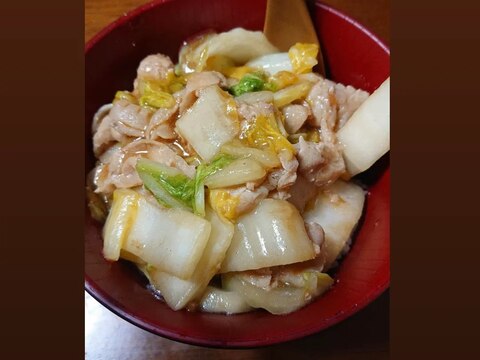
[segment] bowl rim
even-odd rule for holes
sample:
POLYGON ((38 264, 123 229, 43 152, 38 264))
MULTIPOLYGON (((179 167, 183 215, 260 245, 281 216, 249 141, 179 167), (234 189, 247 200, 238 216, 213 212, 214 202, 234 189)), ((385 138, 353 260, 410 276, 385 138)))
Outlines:
MULTIPOLYGON (((385 292, 390 286, 390 273, 385 282, 372 290, 351 308, 345 309, 331 318, 326 319, 317 326, 291 333, 280 338, 270 338, 258 340, 237 341, 233 340, 223 341, 193 337, 184 334, 180 335, 174 332, 158 327, 144 319, 133 316, 120 304, 112 297, 97 287, 95 282, 84 272, 84 288, 87 293, 113 313, 135 326, 154 334, 178 342, 193 345, 214 348, 228 348, 232 349, 251 348, 256 348, 288 342, 318 333, 335 325, 352 316, 367 306, 385 292)), ((152 0, 125 13, 98 32, 85 45, 84 56, 88 53, 93 47, 117 27, 122 25, 150 10, 165 3, 180 0, 152 0)), ((390 48, 365 26, 336 8, 317 0, 314 5, 346 21, 365 34, 390 56, 390 48)), ((386 171, 389 172, 389 164, 386 171)), ((390 179, 387 186, 390 187, 390 179)))

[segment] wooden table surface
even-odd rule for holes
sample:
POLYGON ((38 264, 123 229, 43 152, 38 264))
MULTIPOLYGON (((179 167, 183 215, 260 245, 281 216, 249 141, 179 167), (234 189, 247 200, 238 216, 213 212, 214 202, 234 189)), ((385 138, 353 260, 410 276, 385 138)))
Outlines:
MULTIPOLYGON (((244 359, 365 359, 372 360, 389 358, 389 290, 373 303, 349 319, 327 330, 300 340, 259 349, 237 350, 211 349, 188 345, 165 339, 149 333, 130 324, 112 313, 87 294, 85 294, 85 357, 89 360, 128 360, 179 359, 227 359, 231 360, 244 359)), ((370 0, 366 1, 350 0, 324 0, 323 2, 331 5, 358 20, 388 44, 390 43, 390 15, 389 0, 370 0)), ((85 41, 87 41, 100 30, 123 14, 148 1, 144 0, 85 0, 85 41)))

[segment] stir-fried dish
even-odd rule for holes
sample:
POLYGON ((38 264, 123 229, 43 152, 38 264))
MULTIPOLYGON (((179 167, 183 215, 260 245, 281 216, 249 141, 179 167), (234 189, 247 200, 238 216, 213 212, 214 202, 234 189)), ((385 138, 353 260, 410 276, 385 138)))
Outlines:
POLYGON ((136 264, 149 280, 150 288, 174 310, 185 309, 231 314, 262 308, 274 314, 285 314, 301 308, 328 290, 335 283, 328 272, 348 250, 352 233, 362 214, 366 191, 349 179, 368 168, 389 150, 389 78, 373 94, 323 78, 312 70, 317 63, 318 45, 298 43, 282 54, 260 33, 238 28, 225 33, 204 35, 182 45, 177 65, 166 55, 152 54, 143 59, 139 65, 132 90, 119 89, 111 103, 101 107, 93 118, 93 151, 98 160, 88 180, 89 207, 94 218, 105 223, 103 255, 109 261, 127 260, 136 264))

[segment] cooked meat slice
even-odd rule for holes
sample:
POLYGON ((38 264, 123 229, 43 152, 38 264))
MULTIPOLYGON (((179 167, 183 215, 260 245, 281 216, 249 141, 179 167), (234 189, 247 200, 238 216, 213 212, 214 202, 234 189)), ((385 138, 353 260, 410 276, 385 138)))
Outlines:
POLYGON ((133 138, 142 138, 145 134, 145 130, 149 124, 152 113, 150 110, 141 107, 124 100, 119 100, 114 103, 110 110, 109 114, 104 117, 98 126, 93 137, 93 142, 94 152, 98 158, 108 147, 112 142, 116 141, 124 143, 133 138))
POLYGON ((156 141, 140 139, 132 142, 123 147, 117 146, 112 147, 111 153, 102 157, 103 162, 97 166, 98 169, 95 177, 96 193, 109 193, 113 192, 115 188, 129 188, 142 185, 142 181, 136 171, 136 164, 139 158, 144 157, 163 164, 177 168, 189 177, 193 178, 195 171, 194 166, 188 165, 185 160, 173 151, 168 145, 156 141))
POLYGON ((97 157, 101 155, 116 139, 112 133, 112 127, 113 119, 108 115, 103 118, 103 119, 98 126, 93 136, 93 148, 94 152, 97 157))
POLYGON ((323 244, 325 235, 324 232, 323 228, 317 223, 313 222, 308 222, 304 224, 307 231, 307 234, 314 244, 315 251, 317 255, 320 253, 322 244, 323 244))
POLYGON ((244 122, 248 123, 252 121, 259 116, 263 115, 264 116, 270 116, 274 114, 274 108, 273 104, 261 101, 253 103, 247 103, 240 101, 236 101, 238 108, 238 112, 243 121, 244 122))
POLYGON ((249 189, 245 185, 234 189, 227 190, 232 196, 240 198, 235 210, 237 215, 245 213, 251 210, 262 200, 267 197, 269 191, 265 186, 261 186, 255 189, 249 189))
POLYGON ((333 182, 341 175, 345 172, 345 164, 341 153, 341 149, 337 142, 335 133, 337 110, 337 105, 334 92, 335 84, 331 81, 322 79, 318 83, 314 85, 307 98, 312 110, 313 116, 313 125, 320 127, 320 143, 305 141, 302 136, 299 141, 295 146, 297 150, 297 157, 299 161, 299 170, 308 180, 313 182, 320 187, 327 185, 333 182))
POLYGON ((125 131, 118 131, 129 135, 127 132, 133 133, 129 136, 138 137, 142 137, 153 113, 150 110, 124 100, 120 100, 115 102, 109 114, 109 115, 113 120, 113 125, 117 130, 121 129, 125 131))
POLYGON ((345 172, 345 164, 339 148, 336 144, 322 142, 318 143, 307 141, 300 137, 299 142, 294 146, 297 150, 297 156, 299 163, 299 170, 306 179, 312 182, 318 187, 322 187, 332 183, 345 172))
POLYGON ((226 87, 226 80, 224 75, 218 72, 214 71, 205 71, 203 72, 198 72, 191 74, 187 81, 186 88, 190 91, 196 91, 207 87, 213 85, 217 85, 220 87, 226 87))
POLYGON ((337 105, 335 95, 335 83, 321 78, 312 88, 307 96, 307 102, 310 104, 313 116, 308 119, 311 125, 318 127, 322 127, 322 122, 325 122, 329 128, 333 130, 335 128, 337 117, 337 105))
POLYGON ((290 202, 298 209, 301 214, 304 210, 307 203, 316 196, 317 190, 318 189, 313 182, 309 181, 299 172, 297 175, 297 178, 294 184, 290 187, 289 191, 291 196, 288 200, 290 202))
POLYGON ((169 108, 161 108, 156 111, 153 115, 145 131, 146 139, 150 140, 154 140, 158 138, 167 139, 175 139, 177 135, 174 130, 174 123, 178 110, 178 106, 176 103, 173 107, 169 108))
POLYGON ((95 187, 93 192, 104 194, 111 194, 115 190, 115 186, 113 185, 109 176, 109 169, 108 164, 99 163, 93 171, 93 183, 95 187))
POLYGON ((285 190, 294 184, 297 178, 297 170, 299 163, 296 157, 292 155, 289 151, 284 150, 278 154, 282 167, 282 168, 273 171, 269 174, 267 179, 268 185, 271 189, 281 190, 285 190))
POLYGON ((154 54, 146 57, 142 60, 137 70, 137 79, 151 80, 158 81, 167 78, 169 71, 172 71, 174 69, 174 65, 170 58, 164 55, 160 54, 154 54))
POLYGON ((337 101, 338 109, 338 115, 337 126, 336 131, 343 127, 348 120, 351 116, 358 108, 368 97, 369 93, 365 91, 360 89, 356 89, 350 85, 346 86, 342 84, 338 83, 335 86, 335 96, 337 101))
POLYGON ((109 113, 113 106, 114 105, 110 103, 104 105, 100 107, 94 115, 92 123, 92 131, 93 133, 97 132, 98 128, 100 124, 103 120, 109 113))
POLYGON ((305 106, 297 104, 291 104, 286 106, 281 110, 285 118, 285 129, 289 134, 293 134, 297 132, 303 125, 309 116, 310 109, 305 106))

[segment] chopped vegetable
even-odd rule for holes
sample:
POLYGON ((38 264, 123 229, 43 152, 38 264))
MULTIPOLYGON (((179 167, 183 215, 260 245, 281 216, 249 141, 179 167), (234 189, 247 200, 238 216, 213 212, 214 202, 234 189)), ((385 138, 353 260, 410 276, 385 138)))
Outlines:
POLYGON ((221 72, 220 73, 227 75, 226 73, 232 69, 236 67, 234 61, 227 56, 219 55, 215 55, 217 56, 212 56, 207 59, 205 66, 205 70, 221 72))
MULTIPOLYGON (((185 210, 179 209, 169 209, 163 208, 141 196, 138 200, 136 217, 128 231, 122 249, 138 257, 159 271, 168 273, 177 277, 184 279, 191 277, 204 251, 211 233, 211 226, 210 222, 185 210)), ((126 211, 131 211, 129 206, 126 211)))
POLYGON ((313 67, 318 63, 317 58, 319 47, 317 44, 297 43, 289 49, 288 55, 292 64, 293 71, 298 74, 306 73, 311 72, 313 67))
POLYGON ((127 91, 117 91, 115 95, 114 101, 121 100, 126 100, 130 102, 130 103, 137 104, 138 102, 137 98, 134 95, 127 91))
POLYGON ((169 82, 168 87, 168 91, 173 94, 174 93, 181 90, 185 87, 187 79, 187 77, 182 75, 181 76, 175 77, 169 82))
POLYGON ((246 66, 240 66, 238 67, 234 67, 226 69, 224 73, 226 76, 239 80, 243 77, 249 73, 255 72, 254 71, 254 69, 250 67, 246 66))
POLYGON ((303 99, 307 96, 309 92, 312 87, 312 83, 308 82, 302 82, 287 87, 280 90, 274 93, 274 102, 275 106, 279 108, 289 104, 297 100, 303 99))
POLYGON ((180 117, 176 123, 176 130, 194 149, 204 161, 210 162, 217 154, 223 144, 232 140, 239 133, 239 127, 238 116, 232 102, 231 96, 222 91, 218 86, 214 85, 203 89, 200 93, 198 99, 191 108, 180 117))
POLYGON ((257 148, 244 146, 241 142, 237 141, 233 141, 223 145, 221 149, 225 154, 229 154, 238 158, 246 158, 250 157, 258 162, 263 166, 268 169, 272 169, 281 166, 281 164, 277 154, 269 149, 263 150, 257 148))
POLYGON ((289 54, 285 52, 286 53, 277 53, 265 55, 252 60, 247 63, 246 66, 263 70, 271 75, 275 75, 277 73, 281 71, 293 71, 292 64, 289 57, 289 54))
POLYGON ((222 189, 214 189, 209 191, 209 202, 212 207, 220 216, 229 220, 234 221, 238 217, 237 208, 240 200, 238 196, 234 196, 227 191, 222 189))
POLYGON ((315 222, 321 225, 325 233, 326 255, 327 256, 325 267, 326 271, 331 266, 340 254, 349 240, 356 225, 361 217, 365 200, 365 192, 359 185, 339 180, 323 191, 319 192, 315 200, 311 201, 304 214, 305 222, 315 222))
POLYGON ((209 58, 208 59, 205 66, 205 70, 214 71, 219 72, 228 77, 233 78, 239 80, 248 73, 254 72, 255 70, 247 66, 236 66, 234 61, 230 57, 222 55, 217 55, 209 58))
POLYGON ((202 311, 214 313, 235 314, 247 312, 252 310, 252 307, 247 304, 240 294, 234 291, 228 291, 218 288, 212 286, 208 286, 199 302, 199 306, 202 311))
POLYGON ((147 81, 143 80, 143 86, 141 92, 141 96, 139 100, 140 105, 144 107, 149 107, 157 109, 160 108, 169 108, 175 105, 175 100, 172 95, 163 89, 160 85, 156 84, 152 81, 147 81))
POLYGON ((182 208, 183 210, 192 209, 192 202, 195 191, 195 184, 193 179, 191 179, 178 170, 174 168, 146 159, 138 159, 136 169, 146 188, 151 191, 160 204, 166 207, 182 208))
POLYGON ((226 289, 239 294, 247 304, 255 308, 263 308, 273 314, 287 314, 297 310, 310 302, 316 297, 328 290, 334 283, 333 279, 327 274, 310 270, 296 275, 300 280, 301 286, 296 286, 289 284, 283 284, 280 286, 269 289, 265 289, 246 281, 245 277, 240 274, 224 274, 222 277, 222 283, 226 289))
POLYGON ((244 158, 235 160, 220 170, 210 175, 205 178, 205 184, 208 188, 212 189, 229 187, 243 184, 249 182, 253 182, 262 179, 266 176, 266 171, 258 162, 250 158, 244 158))
POLYGON ((186 73, 194 71, 200 71, 204 70, 208 60, 214 56, 224 56, 229 58, 238 64, 243 64, 250 60, 266 54, 274 53, 278 51, 266 38, 262 31, 250 31, 240 28, 236 28, 229 31, 218 34, 208 34, 185 44, 180 51, 179 59, 182 71, 186 73))
POLYGON ((389 109, 390 87, 390 77, 373 93, 367 99, 353 114, 347 122, 338 132, 338 139, 344 148, 343 153, 348 172, 353 176, 367 169, 389 150, 390 146, 390 118, 389 109))
POLYGON ((173 275, 154 269, 145 269, 149 276, 154 287, 158 289, 169 306, 174 310, 178 310, 184 307, 190 302, 200 297, 208 285, 224 258, 233 236, 234 226, 229 222, 222 219, 211 209, 207 207, 206 214, 206 219, 211 223, 211 233, 202 255, 197 265, 197 270, 193 272, 191 276, 183 279, 173 275))
POLYGON ((194 209, 196 214, 203 216, 205 215, 205 196, 204 194, 205 178, 215 173, 231 163, 235 159, 230 155, 225 154, 221 154, 209 164, 201 164, 197 167, 196 171, 195 182, 195 196, 194 209))
POLYGON ((252 92, 261 91, 265 89, 265 85, 266 81, 265 77, 260 73, 251 73, 253 74, 248 74, 242 77, 238 83, 229 89, 230 93, 235 96, 239 96, 245 93, 252 92))
POLYGON ((104 240, 103 247, 103 255, 108 260, 117 261, 120 256, 120 252, 126 239, 137 216, 138 203, 140 198, 139 194, 134 191, 126 189, 116 189, 113 194, 113 202, 108 217, 104 226, 103 235, 104 240))
POLYGON ((188 210, 193 209, 196 215, 204 216, 205 212, 204 187, 206 178, 214 174, 234 161, 234 157, 226 154, 221 154, 209 164, 200 164, 197 168, 195 178, 191 179, 176 169, 145 159, 139 159, 137 163, 137 171, 143 181, 146 188, 151 191, 158 201, 163 205, 167 207, 181 208, 188 210))
POLYGON ((294 263, 312 259, 316 256, 313 245, 306 232, 303 219, 296 208, 287 201, 267 198, 261 201, 254 210, 241 216, 237 221, 233 239, 221 268, 220 272, 240 271, 294 263))
POLYGON ((299 80, 297 75, 291 72, 287 71, 281 71, 269 77, 269 81, 272 85, 277 91, 295 83, 299 80))
POLYGON ((236 102, 240 103, 253 104, 260 102, 269 103, 273 103, 273 92, 269 91, 257 91, 259 92, 245 93, 235 98, 236 102))
POLYGON ((269 150, 277 154, 281 151, 285 149, 295 154, 295 150, 291 143, 282 135, 273 116, 267 116, 261 115, 256 117, 254 122, 249 126, 240 134, 240 138, 248 145, 264 150, 269 150))

